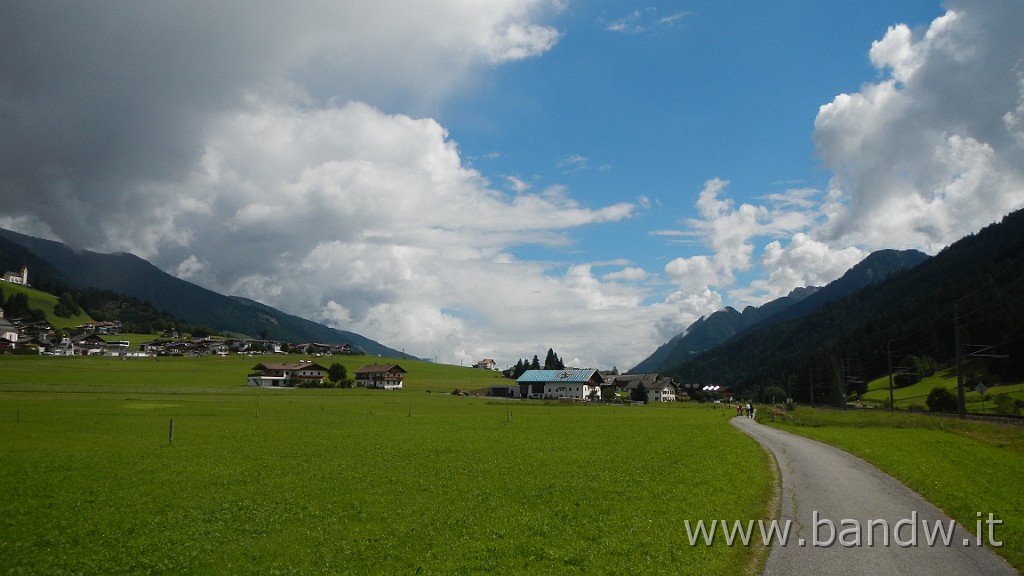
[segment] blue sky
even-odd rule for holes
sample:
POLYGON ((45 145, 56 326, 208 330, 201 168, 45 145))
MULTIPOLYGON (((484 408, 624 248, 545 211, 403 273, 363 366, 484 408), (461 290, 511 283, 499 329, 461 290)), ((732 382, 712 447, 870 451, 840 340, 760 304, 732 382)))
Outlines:
POLYGON ((745 2, 573 3, 551 23, 564 34, 550 53, 494 70, 478 89, 457 98, 439 115, 467 159, 498 186, 511 187, 510 177, 536 188, 564 184, 576 198, 591 204, 634 202, 643 195, 652 203, 632 218, 615 224, 615 233, 602 226, 574 232, 572 245, 555 251, 524 245, 514 253, 528 259, 587 260, 598 261, 625 258, 653 270, 673 258, 707 251, 698 241, 652 235, 652 231, 684 229, 683 219, 693 217, 695 197, 709 178, 729 179, 729 196, 738 202, 799 187, 826 188, 829 174, 819 167, 811 137, 818 107, 881 76, 867 57, 871 42, 882 37, 889 26, 901 22, 920 29, 944 12, 934 0, 910 2, 745 2))
POLYGON ((154 1, 69 3, 0 1, 0 36, 6 40, 0 71, 0 226, 98 251, 131 251, 173 274, 225 294, 241 295, 439 361, 466 365, 491 357, 503 366, 552 348, 573 366, 628 369, 700 317, 726 306, 758 305, 798 287, 829 283, 874 250, 913 248, 933 253, 1024 205, 1024 3, 995 0, 863 2, 767 1, 584 2, 568 0, 415 0, 167 3, 154 1))

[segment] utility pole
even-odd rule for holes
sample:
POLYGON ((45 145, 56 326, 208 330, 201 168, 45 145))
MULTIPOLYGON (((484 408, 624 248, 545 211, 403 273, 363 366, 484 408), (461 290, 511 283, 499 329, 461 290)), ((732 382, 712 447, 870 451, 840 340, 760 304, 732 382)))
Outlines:
POLYGON ((956 357, 957 391, 957 405, 959 418, 966 418, 966 412, 964 386, 962 370, 962 352, 960 331, 958 309, 958 303, 954 303, 954 310, 955 351, 956 357))
POLYGON ((891 339, 887 343, 888 376, 889 378, 889 394, 890 412, 894 412, 893 372, 892 367, 891 339))
POLYGON ((810 398, 810 404, 813 408, 814 403, 813 384, 813 368, 809 368, 809 376, 810 398))

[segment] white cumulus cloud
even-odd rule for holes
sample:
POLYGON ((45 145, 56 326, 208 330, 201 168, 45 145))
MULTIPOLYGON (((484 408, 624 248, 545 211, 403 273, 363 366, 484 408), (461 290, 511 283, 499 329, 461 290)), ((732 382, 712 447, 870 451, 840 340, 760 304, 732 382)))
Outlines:
POLYGON ((859 245, 868 248, 918 248, 931 253, 1024 205, 1024 149, 1019 114, 1021 108, 1024 49, 1019 23, 1024 20, 1024 3, 952 1, 946 14, 934 20, 924 33, 916 36, 907 25, 895 25, 870 48, 871 61, 884 76, 878 82, 867 84, 857 93, 840 95, 820 109, 815 124, 814 139, 824 167, 833 172, 825 211, 829 221, 824 235, 830 242, 859 245))

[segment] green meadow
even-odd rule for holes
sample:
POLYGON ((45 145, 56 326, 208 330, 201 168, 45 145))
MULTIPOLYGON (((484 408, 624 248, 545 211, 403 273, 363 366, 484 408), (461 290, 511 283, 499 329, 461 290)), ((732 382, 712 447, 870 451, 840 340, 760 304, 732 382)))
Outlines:
POLYGON ((4 299, 9 298, 14 294, 24 293, 27 297, 29 308, 38 309, 44 312, 50 325, 58 329, 70 328, 94 320, 83 312, 70 317, 61 317, 54 314, 54 310, 58 303, 58 296, 29 287, 4 282, 0 287, 0 293, 4 299))
POLYGON ((980 511, 985 519, 990 512, 1003 521, 995 534, 1004 546, 994 549, 1019 570, 1024 570, 1024 509, 1021 505, 1020 480, 1024 472, 1024 429, 1019 426, 958 419, 954 417, 878 410, 830 410, 799 408, 784 420, 765 415, 757 417, 762 422, 833 445, 862 458, 893 476, 943 510, 973 534, 980 511))
POLYGON ((683 520, 754 519, 770 517, 772 486, 768 459, 756 443, 728 424, 730 410, 697 405, 596 406, 453 396, 442 392, 479 389, 500 380, 483 371, 404 360, 342 357, 350 373, 364 363, 397 362, 409 371, 404 391, 351 389, 301 390, 256 389, 243 386, 246 373, 261 357, 132 359, 24 357, 0 357, 0 565, 11 574, 155 573, 194 574, 731 574, 757 572, 764 553, 751 547, 689 546, 683 520))
MULTIPOLYGON (((936 387, 948 389, 955 397, 957 390, 957 382, 954 370, 945 370, 925 378, 910 386, 893 389, 893 403, 897 409, 927 410, 926 400, 930 392, 936 387)), ((1013 400, 1024 401, 1024 383, 989 386, 983 396, 971 386, 965 387, 965 405, 968 412, 997 414, 995 399, 998 395, 1005 394, 1013 400)), ((880 407, 888 407, 889 397, 889 386, 888 377, 883 377, 869 383, 867 392, 861 396, 861 401, 880 407)))

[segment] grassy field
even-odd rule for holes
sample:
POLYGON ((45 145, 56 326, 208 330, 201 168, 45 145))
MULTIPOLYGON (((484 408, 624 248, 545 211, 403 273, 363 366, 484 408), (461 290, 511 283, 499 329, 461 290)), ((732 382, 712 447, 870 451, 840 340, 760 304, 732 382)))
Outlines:
POLYGON ((20 356, 0 357, 0 390, 35 391, 53 389, 90 392, 203 393, 230 394, 252 394, 254 389, 243 386, 252 367, 261 362, 296 362, 309 359, 327 367, 336 362, 343 364, 351 378, 356 370, 367 364, 398 364, 410 372, 405 377, 405 387, 411 392, 451 392, 455 387, 463 390, 486 388, 491 385, 511 382, 496 372, 412 360, 371 356, 340 356, 318 357, 306 355, 245 355, 234 354, 224 357, 215 356, 200 358, 168 357, 130 358, 103 357, 79 358, 20 356))
MULTIPOLYGON (((495 377, 483 371, 398 360, 409 371, 406 390, 275 390, 244 387, 245 374, 260 358, 138 359, 0 357, 0 565, 9 573, 328 574, 736 574, 750 568, 755 551, 747 547, 688 546, 683 520, 758 519, 768 514, 771 486, 767 457, 754 442, 728 424, 729 411, 708 406, 670 405, 636 407, 586 406, 454 396, 437 393, 486 387, 495 377)), ((351 373, 362 364, 387 359, 343 357, 351 373)))
MULTIPOLYGON (((941 371, 910 386, 894 389, 893 394, 894 403, 897 409, 912 409, 927 410, 926 400, 932 389, 938 387, 945 388, 955 395, 957 386, 955 371, 941 371)), ((977 392, 969 388, 965 390, 965 404, 968 412, 977 413, 996 413, 994 399, 999 394, 1005 393, 1015 400, 1024 400, 1024 383, 989 387, 984 398, 977 392)), ((868 390, 862 397, 863 401, 882 407, 888 407, 889 391, 888 376, 869 382, 868 390)))
POLYGON ((1021 505, 1020 479, 1024 473, 1024 430, 1020 427, 922 414, 892 413, 881 410, 853 410, 843 411, 800 408, 791 413, 792 419, 774 421, 766 414, 758 418, 766 423, 831 444, 860 457, 893 476, 940 508, 973 533, 978 512, 994 514, 1005 523, 998 527, 997 537, 1005 546, 995 549, 1019 570, 1024 570, 1024 509, 1021 505))

